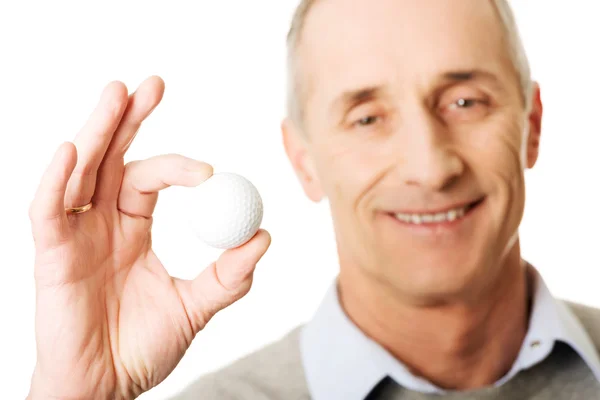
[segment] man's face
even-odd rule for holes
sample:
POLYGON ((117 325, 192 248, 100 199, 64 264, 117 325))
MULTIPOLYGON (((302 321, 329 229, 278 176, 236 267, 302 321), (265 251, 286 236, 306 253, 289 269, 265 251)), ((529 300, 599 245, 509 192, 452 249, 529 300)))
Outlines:
POLYGON ((306 23, 299 51, 301 79, 307 93, 303 99, 305 140, 286 138, 286 147, 307 192, 314 200, 326 195, 330 203, 342 268, 352 268, 371 278, 390 284, 402 293, 413 298, 443 298, 461 293, 493 276, 515 241, 524 208, 524 168, 537 158, 537 139, 530 136, 517 74, 511 63, 501 24, 490 1, 472 0, 450 1, 426 0, 322 0, 311 12, 306 23))

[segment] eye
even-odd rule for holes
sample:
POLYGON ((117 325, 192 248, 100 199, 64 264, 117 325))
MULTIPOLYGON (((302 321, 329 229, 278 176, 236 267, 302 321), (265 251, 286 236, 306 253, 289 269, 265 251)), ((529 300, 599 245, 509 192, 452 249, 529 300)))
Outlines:
POLYGON ((466 98, 460 98, 460 99, 453 103, 449 105, 449 108, 453 109, 460 108, 464 109, 465 108, 470 108, 480 103, 480 101, 476 99, 466 98))
POLYGON ((440 109, 441 113, 448 122, 466 122, 479 120, 487 115, 490 111, 490 104, 488 100, 484 98, 468 97, 456 97, 440 109))
POLYGON ((363 127, 369 126, 374 124, 379 121, 379 117, 375 116, 369 116, 362 118, 355 122, 355 125, 363 127))

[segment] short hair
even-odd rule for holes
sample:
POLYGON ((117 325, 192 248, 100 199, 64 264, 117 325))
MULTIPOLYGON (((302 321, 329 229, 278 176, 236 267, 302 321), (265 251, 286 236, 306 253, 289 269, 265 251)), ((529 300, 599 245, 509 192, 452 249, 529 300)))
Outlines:
MULTIPOLYGON (((294 14, 289 32, 287 36, 287 115, 295 122, 301 124, 304 117, 303 102, 303 87, 300 81, 298 51, 300 39, 307 18, 311 10, 318 0, 301 0, 294 14)), ((504 29, 505 39, 509 49, 511 60, 519 79, 522 99, 526 110, 530 110, 533 85, 529 61, 516 23, 513 11, 508 0, 490 0, 494 7, 500 19, 504 29)))

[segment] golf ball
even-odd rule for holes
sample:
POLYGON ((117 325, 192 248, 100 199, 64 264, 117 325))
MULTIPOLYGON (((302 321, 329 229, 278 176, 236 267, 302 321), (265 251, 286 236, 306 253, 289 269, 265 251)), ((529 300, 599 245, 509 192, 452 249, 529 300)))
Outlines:
POLYGON ((221 249, 229 249, 238 247, 249 241, 257 232, 262 221, 263 213, 263 203, 257 189, 249 180, 237 174, 231 173, 216 173, 195 188, 192 197, 192 214, 191 227, 197 237, 210 246, 221 249))

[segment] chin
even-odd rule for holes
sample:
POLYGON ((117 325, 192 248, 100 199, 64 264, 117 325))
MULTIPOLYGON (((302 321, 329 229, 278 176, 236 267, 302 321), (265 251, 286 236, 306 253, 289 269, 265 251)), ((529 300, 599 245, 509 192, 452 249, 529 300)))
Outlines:
POLYGON ((377 260, 371 265, 377 265, 379 275, 404 297, 426 302, 430 299, 447 299, 468 298, 470 293, 476 292, 494 275, 492 269, 500 257, 498 244, 503 241, 496 218, 490 218, 491 202, 486 199, 462 219, 446 226, 434 227, 430 228, 405 224, 382 214, 378 221, 377 241, 372 241, 377 260))
POLYGON ((400 264, 396 263, 387 266, 386 278, 402 295, 420 303, 442 302, 466 296, 478 287, 484 284, 485 280, 490 274, 489 268, 490 264, 486 258, 473 252, 463 253, 455 252, 447 254, 433 254, 428 257, 404 261, 400 264))

